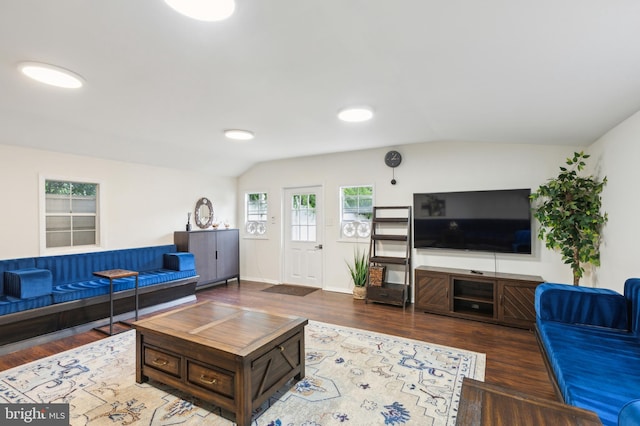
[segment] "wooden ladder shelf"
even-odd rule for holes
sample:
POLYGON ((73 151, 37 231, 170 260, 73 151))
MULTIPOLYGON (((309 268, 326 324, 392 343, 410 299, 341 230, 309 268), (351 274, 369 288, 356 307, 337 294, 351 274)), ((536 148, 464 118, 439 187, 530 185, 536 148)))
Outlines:
POLYGON ((410 206, 373 206, 371 237, 369 251, 369 270, 367 282, 367 293, 365 302, 375 302, 403 306, 410 302, 412 281, 411 266, 411 229, 412 219, 410 206), (386 281, 385 275, 396 275, 401 274, 405 277, 402 283, 386 281))

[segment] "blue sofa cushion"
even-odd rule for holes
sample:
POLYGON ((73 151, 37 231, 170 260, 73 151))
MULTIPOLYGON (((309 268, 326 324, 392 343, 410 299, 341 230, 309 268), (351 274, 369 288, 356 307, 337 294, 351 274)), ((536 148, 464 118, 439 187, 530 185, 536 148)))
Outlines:
POLYGON ((53 286, 94 280, 93 272, 114 269, 123 269, 141 272, 159 270, 163 268, 163 254, 176 252, 176 245, 159 246, 86 253, 71 255, 50 256, 36 258, 36 267, 50 270, 53 275, 53 286))
POLYGON ((632 333, 600 327, 567 324, 549 321, 538 321, 538 332, 565 403, 594 411, 598 414, 604 425, 616 425, 619 412, 624 405, 640 396, 640 342, 632 333))
POLYGON ((52 294, 52 275, 49 270, 33 268, 27 269, 23 269, 8 271, 4 272, 5 278, 5 294, 18 298, 29 298, 52 294))
POLYGON ((168 253, 164 254, 164 268, 176 271, 187 271, 196 269, 195 264, 195 259, 193 253, 183 252, 178 253, 168 253))
POLYGON ((636 400, 626 404, 621 410, 618 417, 618 426, 636 426, 640 424, 640 400, 636 400))
POLYGON ((629 326, 627 319, 627 301, 624 296, 612 290, 573 286, 565 284, 545 283, 536 287, 535 304, 536 317, 543 321, 558 321, 571 324, 587 324, 597 326, 628 330, 629 326))
POLYGON ((636 334, 637 337, 640 332, 640 278, 630 278, 625 281, 624 294, 629 303, 629 311, 630 331, 636 334))
MULTIPOLYGON (((54 286, 53 291, 53 299, 54 303, 61 303, 96 296, 109 294, 110 288, 108 279, 94 277, 94 279, 85 281, 54 286)), ((155 271, 139 272, 139 288, 186 278, 192 277, 196 275, 195 270, 181 271, 174 271, 166 269, 162 269, 155 271)), ((133 289, 135 288, 135 276, 112 280, 113 284, 114 292, 133 289)))
MULTIPOLYGON (((86 298, 102 295, 109 294, 109 279, 95 279, 91 280, 54 286, 52 298, 54 303, 59 303, 86 298)), ((114 291, 116 291, 115 287, 117 279, 114 283, 114 291)))
POLYGON ((52 304, 52 299, 51 295, 40 296, 31 298, 21 299, 6 295, 2 295, 0 298, 0 315, 8 314, 41 307, 47 306, 52 304))
POLYGON ((0 294, 4 294, 4 272, 12 270, 26 269, 35 267, 35 258, 24 258, 22 259, 0 260, 0 294))

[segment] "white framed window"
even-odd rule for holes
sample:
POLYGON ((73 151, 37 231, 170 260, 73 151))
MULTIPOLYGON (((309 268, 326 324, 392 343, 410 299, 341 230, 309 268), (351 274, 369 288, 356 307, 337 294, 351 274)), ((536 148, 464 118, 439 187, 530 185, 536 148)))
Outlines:
POLYGON ((359 186, 344 186, 340 188, 340 207, 341 237, 346 239, 367 238, 370 236, 371 226, 371 221, 373 213, 373 202, 374 190, 372 185, 363 185, 359 186))
POLYGON ((41 228, 43 232, 41 236, 41 252, 61 252, 79 250, 100 245, 99 225, 101 220, 99 208, 100 204, 100 183, 75 180, 41 178, 41 228))
POLYGON ((266 192, 251 192, 245 194, 245 228, 246 234, 253 236, 261 236, 266 234, 268 213, 268 198, 266 192))

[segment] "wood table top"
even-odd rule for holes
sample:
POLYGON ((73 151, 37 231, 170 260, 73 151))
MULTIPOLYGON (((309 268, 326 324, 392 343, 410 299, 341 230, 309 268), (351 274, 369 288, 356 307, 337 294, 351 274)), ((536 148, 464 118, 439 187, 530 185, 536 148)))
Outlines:
POLYGON ((110 270, 99 271, 93 272, 94 277, 95 276, 112 279, 122 278, 139 275, 138 271, 134 271, 122 269, 114 269, 110 270))
POLYGON ((135 329, 144 332, 153 332, 168 335, 231 353, 236 355, 245 356, 279 336, 307 324, 308 320, 301 317, 278 314, 235 306, 206 301, 137 321, 132 324, 135 329))
POLYGON ((464 377, 456 425, 461 426, 473 425, 482 426, 510 426, 514 425, 527 426, 603 426, 596 413, 573 406, 554 401, 538 398, 499 386, 482 382, 464 377))

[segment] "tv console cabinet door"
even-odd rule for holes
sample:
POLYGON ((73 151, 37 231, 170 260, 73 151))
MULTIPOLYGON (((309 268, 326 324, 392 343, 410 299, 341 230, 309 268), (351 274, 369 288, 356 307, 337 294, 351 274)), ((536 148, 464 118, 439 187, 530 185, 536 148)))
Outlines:
POLYGON ((424 271, 417 268, 415 271, 416 295, 415 304, 416 308, 435 313, 450 313, 450 280, 448 274, 442 273, 424 271))
POLYGON ((498 320, 501 324, 533 329, 535 322, 535 291, 540 282, 530 281, 520 281, 498 280, 498 297, 499 299, 498 320))

